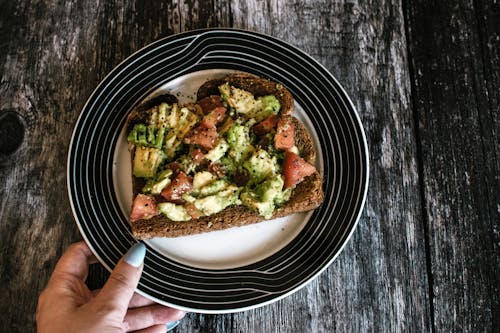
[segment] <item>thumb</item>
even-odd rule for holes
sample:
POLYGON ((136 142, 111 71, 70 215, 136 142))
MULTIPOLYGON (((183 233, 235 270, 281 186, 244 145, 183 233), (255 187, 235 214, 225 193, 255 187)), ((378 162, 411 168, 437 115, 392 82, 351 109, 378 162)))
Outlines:
POLYGON ((144 258, 146 253, 146 249, 145 245, 141 243, 137 243, 129 249, 127 253, 118 263, 112 272, 108 280, 99 293, 92 302, 96 306, 100 308, 109 309, 121 318, 124 318, 128 308, 129 303, 133 295, 139 281, 142 271, 144 258))

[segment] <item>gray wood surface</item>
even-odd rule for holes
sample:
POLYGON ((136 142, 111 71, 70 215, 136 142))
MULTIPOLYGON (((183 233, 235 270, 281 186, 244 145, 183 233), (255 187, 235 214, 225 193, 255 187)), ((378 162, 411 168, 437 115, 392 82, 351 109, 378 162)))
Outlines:
MULTIPOLYGON (((188 314, 175 331, 182 332, 410 332, 445 331, 491 332, 500 327, 499 317, 500 123, 500 4, 494 0, 456 3, 416 1, 330 1, 326 0, 276 1, 126 1, 0 1, 0 116, 11 109, 21 116, 25 130, 22 144, 14 154, 4 154, 22 134, 4 118, 0 118, 0 332, 33 332, 36 301, 62 251, 71 243, 81 239, 73 219, 66 190, 66 158, 73 127, 83 106, 93 90, 114 66, 138 49, 159 38, 183 31, 208 27, 233 27, 266 33, 282 39, 306 51, 332 72, 350 95, 364 124, 370 152, 370 185, 366 206, 355 233, 337 260, 312 283, 287 298, 261 308, 240 313, 221 315, 188 314)), ((88 283, 92 288, 100 288, 109 274, 99 265, 93 265, 88 283)))
POLYGON ((456 4, 438 2, 431 4, 417 1, 408 5, 409 51, 412 56, 412 84, 415 120, 419 125, 418 138, 422 196, 425 203, 423 208, 428 256, 429 281, 433 319, 436 328, 448 332, 462 331, 480 332, 499 328, 499 246, 500 154, 500 7, 498 3, 481 2, 456 4))

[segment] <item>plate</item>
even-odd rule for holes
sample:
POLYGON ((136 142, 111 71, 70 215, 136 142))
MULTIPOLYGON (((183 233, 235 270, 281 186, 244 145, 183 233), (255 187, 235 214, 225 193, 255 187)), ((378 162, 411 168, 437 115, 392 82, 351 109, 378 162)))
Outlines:
POLYGON ((368 182, 368 155, 366 141, 361 123, 352 102, 335 78, 322 66, 307 54, 292 46, 269 36, 240 30, 217 29, 187 32, 162 39, 136 52, 115 68, 99 85, 86 103, 75 126, 68 156, 67 173, 69 197, 75 219, 82 235, 102 264, 110 271, 136 240, 129 231, 128 216, 132 200, 129 156, 124 129, 127 114, 140 102, 164 92, 175 93, 181 102, 193 100, 196 90, 206 80, 240 70, 283 83, 295 97, 296 115, 310 131, 318 153, 317 166, 324 179, 325 202, 315 211, 233 229, 177 238, 158 238, 146 241, 147 252, 143 274, 136 291, 160 303, 192 312, 211 313, 237 312, 265 305, 278 300, 300 289, 326 269, 342 250, 355 228, 365 202, 368 182))

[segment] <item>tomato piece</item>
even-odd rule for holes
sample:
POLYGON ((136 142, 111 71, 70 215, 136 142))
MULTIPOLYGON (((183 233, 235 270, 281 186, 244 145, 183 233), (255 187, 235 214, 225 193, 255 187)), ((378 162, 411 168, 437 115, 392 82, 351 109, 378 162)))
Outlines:
POLYGON ((144 219, 148 219, 159 214, 159 210, 157 208, 156 202, 154 197, 142 194, 138 194, 135 198, 133 202, 131 211, 130 216, 131 221, 134 222, 138 220, 144 219))
POLYGON ((280 119, 278 115, 272 115, 253 126, 253 130, 256 135, 261 136, 266 134, 270 132, 277 124, 279 120, 280 119))
POLYGON ((278 121, 277 126, 277 130, 276 134, 274 138, 275 147, 278 149, 282 149, 284 150, 292 148, 294 145, 294 126, 290 119, 286 118, 283 118, 278 121))
POLYGON ((201 149, 195 149, 191 152, 191 156, 192 158, 194 163, 198 165, 202 163, 202 162, 205 158, 205 156, 201 149))
POLYGON ((301 182, 306 177, 312 174, 316 171, 315 167, 301 158, 301 157, 294 153, 289 151, 285 151, 285 157, 283 163, 284 189, 289 188, 301 182))
POLYGON ((216 127, 208 127, 203 124, 201 124, 194 129, 183 139, 186 144, 195 144, 199 145, 208 150, 209 150, 215 147, 217 143, 219 135, 218 135, 216 127))
POLYGON ((224 119, 226 115, 226 108, 224 107, 218 107, 214 109, 211 112, 202 118, 201 124, 205 126, 206 127, 216 127, 217 124, 224 120, 224 119))
POLYGON ((176 173, 182 170, 182 167, 180 163, 174 161, 167 164, 167 169, 169 169, 173 171, 173 173, 176 173))
POLYGON ((212 95, 204 98, 198 101, 197 103, 201 108, 202 110, 205 115, 209 114, 210 112, 219 107, 224 107, 221 96, 216 95, 212 95))
POLYGON ((192 179, 183 172, 181 170, 173 180, 161 193, 161 194, 167 201, 172 202, 178 204, 183 204, 184 200, 182 199, 182 195, 192 190, 192 179))
POLYGON ((208 171, 220 178, 221 178, 225 175, 225 171, 223 166, 222 165, 222 164, 216 162, 212 162, 208 167, 208 171))

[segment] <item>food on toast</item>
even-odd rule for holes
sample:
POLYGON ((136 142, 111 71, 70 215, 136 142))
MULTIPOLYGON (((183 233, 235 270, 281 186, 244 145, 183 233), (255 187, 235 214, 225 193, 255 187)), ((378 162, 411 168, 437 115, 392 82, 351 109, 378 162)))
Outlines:
POLYGON ((284 86, 268 80, 245 74, 238 74, 206 82, 198 90, 196 103, 180 105, 173 95, 163 95, 137 107, 128 117, 127 128, 132 161, 134 199, 130 217, 132 232, 136 238, 145 239, 156 237, 175 237, 231 228, 317 208, 323 202, 322 178, 314 166, 316 155, 310 135, 298 119, 292 116, 294 108, 293 97, 284 86))

